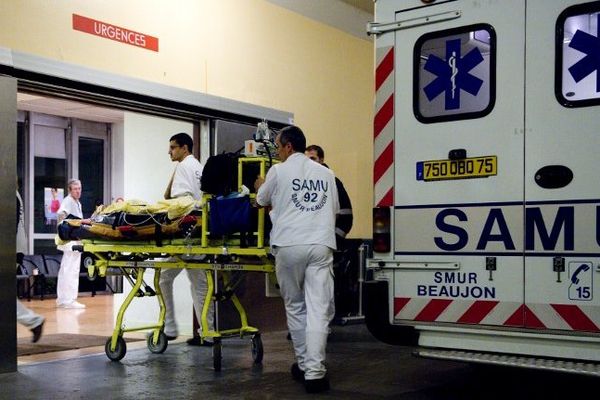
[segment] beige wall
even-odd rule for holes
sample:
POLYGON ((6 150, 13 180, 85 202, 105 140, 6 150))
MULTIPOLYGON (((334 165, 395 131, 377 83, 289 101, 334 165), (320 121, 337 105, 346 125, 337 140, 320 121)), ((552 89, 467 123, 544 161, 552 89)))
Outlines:
MULTIPOLYGON (((126 199, 139 199, 154 203, 164 198, 165 190, 175 168, 175 163, 171 161, 169 154, 169 138, 176 133, 183 132, 193 136, 193 127, 191 122, 180 121, 130 112, 125 112, 124 120, 123 139, 124 148, 123 167, 124 193, 120 196, 126 199), (148 171, 153 171, 149 175, 148 171)), ((116 173, 117 168, 113 168, 113 173, 116 173)))
POLYGON ((371 237, 372 177, 372 119, 373 59, 372 44, 262 0, 178 0, 174 2, 163 0, 1 0, 0 5, 0 46, 65 62, 82 65, 106 71, 288 111, 295 113, 295 123, 305 131, 309 142, 321 144, 326 149, 326 160, 345 184, 355 207, 355 224, 350 237, 371 237), (159 52, 153 52, 72 30, 71 18, 74 13, 154 36, 159 38, 159 52))

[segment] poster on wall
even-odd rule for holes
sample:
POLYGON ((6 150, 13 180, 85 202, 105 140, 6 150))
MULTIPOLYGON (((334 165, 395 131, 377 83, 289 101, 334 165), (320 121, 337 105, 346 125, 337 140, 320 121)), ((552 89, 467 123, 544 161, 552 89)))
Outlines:
POLYGON ((57 221, 57 213, 64 198, 64 188, 48 187, 44 187, 44 207, 45 225, 48 225, 56 229, 57 221))

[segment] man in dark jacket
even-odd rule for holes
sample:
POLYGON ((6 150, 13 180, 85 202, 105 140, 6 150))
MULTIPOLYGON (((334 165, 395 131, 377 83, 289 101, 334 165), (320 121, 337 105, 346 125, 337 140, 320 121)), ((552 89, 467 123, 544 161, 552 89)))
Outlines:
MULTIPOLYGON (((334 301, 331 305, 331 312, 337 318, 344 316, 351 310, 354 299, 352 291, 353 280, 353 276, 347 268, 350 261, 351 252, 346 241, 346 236, 352 228, 353 220, 352 205, 349 197, 341 181, 336 177, 335 179, 338 195, 340 209, 336 217, 335 229, 337 250, 334 254, 333 269, 334 267, 334 301)), ((306 148, 305 155, 314 161, 328 168, 324 161, 324 150, 319 145, 311 145, 306 148)))
MULTIPOLYGON (((336 238, 337 250, 338 252, 343 251, 345 247, 344 244, 346 236, 352 228, 353 220, 352 205, 349 197, 341 181, 336 177, 335 179, 338 193, 340 209, 336 217, 336 238)), ((311 145, 306 147, 305 155, 311 159, 329 168, 327 164, 324 161, 324 151, 319 145, 311 145)))

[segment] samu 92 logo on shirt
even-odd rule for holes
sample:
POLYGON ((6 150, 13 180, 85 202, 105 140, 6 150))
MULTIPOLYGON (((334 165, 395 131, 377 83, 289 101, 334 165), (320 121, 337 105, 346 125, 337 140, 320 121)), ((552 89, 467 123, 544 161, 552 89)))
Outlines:
POLYGON ((292 189, 294 192, 291 197, 294 206, 303 212, 308 212, 320 210, 326 203, 328 198, 327 194, 329 186, 329 183, 325 181, 317 179, 294 179, 292 182, 292 189))

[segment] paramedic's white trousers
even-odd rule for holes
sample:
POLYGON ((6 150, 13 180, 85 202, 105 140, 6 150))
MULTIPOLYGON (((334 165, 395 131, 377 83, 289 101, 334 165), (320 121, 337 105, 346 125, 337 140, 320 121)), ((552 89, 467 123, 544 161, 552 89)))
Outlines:
POLYGON ((321 245, 298 245, 296 246, 278 247, 273 249, 276 259, 276 272, 277 278, 285 304, 288 326, 294 346, 295 353, 299 367, 305 372, 305 379, 309 380, 322 378, 327 373, 324 365, 329 323, 334 316, 330 306, 334 293, 334 289, 332 269, 333 257, 331 248, 321 245))
POLYGON ((77 299, 78 295, 79 279, 80 267, 81 253, 76 251, 72 251, 64 249, 60 268, 58 273, 57 286, 57 298, 56 303, 59 305, 64 305, 72 303, 77 299))
MULTIPOLYGON (((159 284, 164 298, 166 310, 164 333, 169 336, 178 336, 178 329, 175 317, 173 293, 173 282, 176 277, 182 270, 178 268, 166 268, 161 271, 160 281, 159 284)), ((193 269, 187 268, 186 272, 191 283, 191 294, 197 320, 202 328, 201 318, 204 301, 208 289, 207 286, 206 272, 201 269, 193 269)), ((208 328, 211 330, 214 329, 214 306, 211 300, 207 317, 208 328)))
POLYGON ((28 329, 32 329, 40 325, 44 320, 44 318, 30 309, 26 307, 17 299, 16 303, 17 309, 17 322, 23 325, 28 329))

